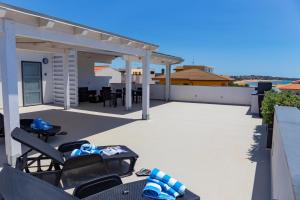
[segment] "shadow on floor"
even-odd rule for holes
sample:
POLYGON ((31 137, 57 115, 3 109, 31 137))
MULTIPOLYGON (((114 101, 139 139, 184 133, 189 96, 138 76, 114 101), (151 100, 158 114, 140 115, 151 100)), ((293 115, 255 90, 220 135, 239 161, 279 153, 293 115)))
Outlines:
MULTIPOLYGON (((65 131, 69 134, 65 135, 60 135, 53 137, 49 137, 49 143, 53 145, 53 146, 57 146, 62 143, 67 142, 79 140, 96 134, 100 134, 106 131, 137 121, 138 120, 125 118, 111 117, 105 116, 80 113, 70 111, 66 111, 58 109, 49 109, 51 110, 46 110, 35 112, 21 114, 20 118, 35 118, 40 117, 47 121, 51 122, 52 124, 61 126, 63 131, 65 131)), ((5 138, 0 138, 0 167, 3 163, 7 163, 5 152, 5 138)), ((24 153, 27 148, 22 147, 24 153)), ((96 144, 99 145, 105 145, 103 144, 96 144)))
POLYGON ((131 123, 138 120, 133 119, 121 118, 104 116, 73 112, 71 111, 67 111, 56 109, 41 111, 21 114, 21 118, 35 118, 40 117, 47 121, 51 122, 53 124, 58 125, 62 127, 62 131, 65 131, 69 134, 65 135, 61 135, 54 137, 49 138, 49 142, 55 146, 64 142, 76 141, 93 135, 102 133, 109 130, 131 123))
MULTIPOLYGON (((105 107, 104 108, 103 103, 92 103, 86 102, 80 103, 79 107, 74 108, 80 110, 85 110, 89 111, 106 113, 111 114, 124 115, 128 114, 142 110, 142 104, 140 103, 132 103, 132 109, 130 110, 126 110, 121 101, 118 101, 118 103, 117 107, 109 106, 109 103, 107 102, 105 107)), ((168 102, 156 100, 151 100, 150 103, 150 107, 154 107, 166 104, 168 102)))
POLYGON ((252 199, 250 200, 270 200, 271 198, 271 178, 270 169, 271 171, 270 164, 270 151, 266 149, 267 133, 265 125, 261 125, 256 127, 254 136, 253 137, 254 143, 250 149, 249 150, 248 155, 248 159, 252 161, 252 162, 256 162, 256 169, 254 183, 253 188, 252 199))

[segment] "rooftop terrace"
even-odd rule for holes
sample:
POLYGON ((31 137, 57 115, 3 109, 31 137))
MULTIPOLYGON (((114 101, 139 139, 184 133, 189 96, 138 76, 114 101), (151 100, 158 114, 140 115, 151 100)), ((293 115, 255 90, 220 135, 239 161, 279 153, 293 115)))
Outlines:
MULTIPOLYGON (((131 112, 124 111, 124 107, 111 108, 96 104, 82 104, 78 108, 65 111, 60 107, 47 105, 20 108, 21 118, 35 117, 40 116, 54 124, 62 125, 63 129, 68 132, 68 136, 58 136, 49 141, 54 145, 73 140, 87 139, 96 144, 125 144, 140 155, 135 169, 157 167, 171 174, 186 184, 188 188, 206 200, 217 200, 224 199, 239 200, 243 199, 260 200, 270 199, 270 174, 269 153, 265 148, 265 130, 261 123, 261 119, 254 118, 250 115, 248 106, 236 106, 194 103, 151 101, 151 117, 150 121, 140 120, 141 112, 139 106, 135 105, 131 112)), ((1 164, 4 160, 4 141, 0 137, 1 164)), ((135 175, 123 180, 128 182, 138 179, 135 175)))

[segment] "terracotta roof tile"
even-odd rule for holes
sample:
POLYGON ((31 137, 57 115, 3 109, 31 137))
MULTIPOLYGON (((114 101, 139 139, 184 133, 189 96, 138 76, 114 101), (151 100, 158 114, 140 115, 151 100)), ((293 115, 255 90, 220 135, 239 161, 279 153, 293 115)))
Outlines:
POLYGON ((283 90, 300 90, 300 84, 288 84, 284 85, 276 85, 277 88, 283 90))
MULTIPOLYGON (((171 75, 171 79, 180 79, 184 80, 205 81, 224 81, 224 80, 228 81, 235 80, 231 78, 226 76, 218 75, 213 73, 207 72, 197 69, 187 69, 182 71, 172 73, 171 75)), ((165 75, 161 75, 154 78, 152 79, 156 80, 165 79, 165 75)))

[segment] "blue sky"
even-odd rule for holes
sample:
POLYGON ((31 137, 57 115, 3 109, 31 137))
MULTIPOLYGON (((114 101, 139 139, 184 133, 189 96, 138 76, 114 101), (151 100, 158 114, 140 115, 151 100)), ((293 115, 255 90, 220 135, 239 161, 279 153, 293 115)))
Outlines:
POLYGON ((300 1, 293 0, 184 0, 101 0, 4 0, 3 2, 30 9, 91 26, 100 28, 160 45, 160 51, 170 54, 181 56, 185 59, 185 64, 199 64, 215 66, 215 72, 222 74, 231 75, 255 74, 294 77, 300 77, 300 1))

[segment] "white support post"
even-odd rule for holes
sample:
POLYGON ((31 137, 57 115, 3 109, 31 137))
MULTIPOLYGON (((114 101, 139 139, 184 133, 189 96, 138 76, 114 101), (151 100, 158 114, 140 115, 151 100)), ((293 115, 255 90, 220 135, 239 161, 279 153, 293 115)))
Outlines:
POLYGON ((149 51, 147 50, 144 57, 143 58, 143 70, 142 89, 142 119, 147 120, 149 119, 150 98, 150 71, 151 55, 151 51, 149 51))
POLYGON ((170 99, 170 89, 171 73, 171 66, 170 64, 166 64, 166 73, 165 78, 166 76, 165 85, 165 101, 167 101, 167 103, 170 99))
POLYGON ((128 57, 127 59, 125 56, 126 73, 126 95, 125 104, 126 110, 130 110, 132 107, 132 72, 131 74, 132 70, 131 62, 128 57))
POLYGON ((0 25, 2 25, 3 33, 0 32, 0 63, 2 78, 3 108, 4 116, 5 138, 5 146, 7 158, 8 163, 14 166, 16 162, 16 158, 21 155, 22 152, 20 143, 12 139, 11 133, 15 128, 20 126, 19 121, 19 113, 18 90, 18 72, 16 60, 16 37, 14 23, 13 21, 5 19, 0 19, 0 25))
POLYGON ((70 109, 70 82, 69 65, 69 49, 65 49, 64 52, 63 60, 64 82, 64 109, 66 110, 70 109))

